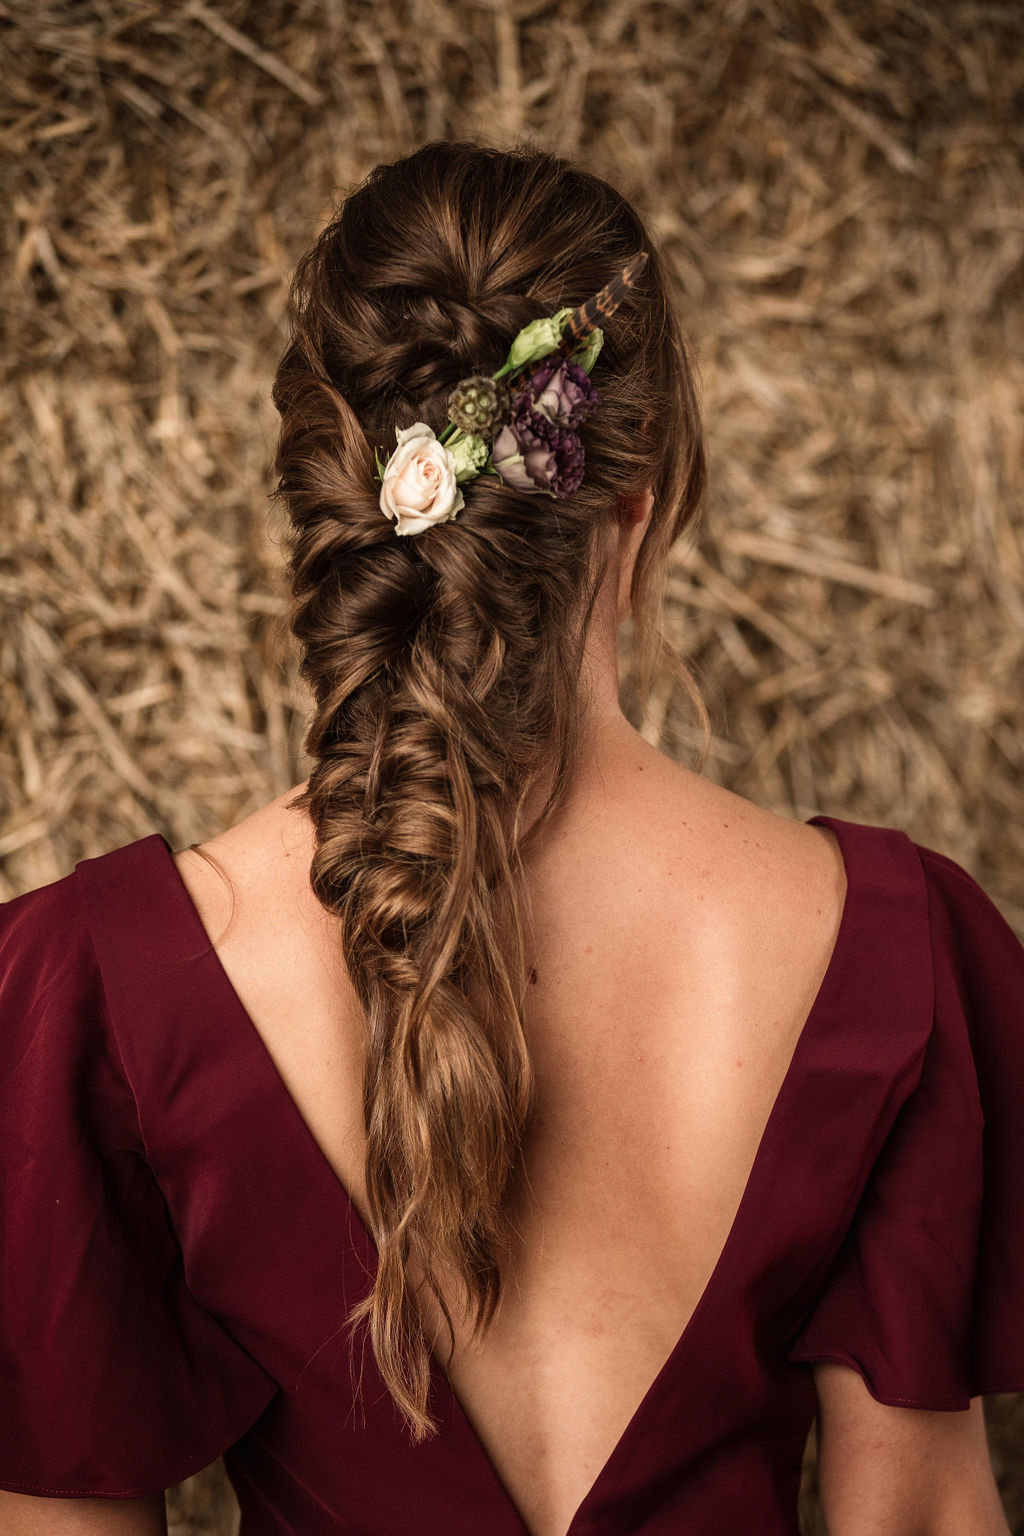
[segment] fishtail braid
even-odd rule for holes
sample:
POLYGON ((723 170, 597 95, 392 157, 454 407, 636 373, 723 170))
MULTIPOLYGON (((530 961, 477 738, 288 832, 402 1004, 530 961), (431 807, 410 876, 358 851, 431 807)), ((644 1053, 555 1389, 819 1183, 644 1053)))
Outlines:
POLYGON ((609 321, 601 358, 601 411, 581 429, 588 469, 578 493, 556 504, 484 476, 470 484, 457 520, 399 540, 380 508, 373 461, 414 418, 442 429, 448 392, 468 372, 494 372, 523 323, 592 294, 650 236, 628 204, 609 185, 541 150, 500 151, 442 142, 376 171, 346 202, 298 268, 292 292, 292 332, 273 387, 281 421, 276 484, 290 516, 291 622, 315 705, 305 744, 314 766, 293 806, 311 816, 317 840, 309 878, 318 900, 338 918, 345 962, 366 1018, 366 1201, 379 1263, 371 1292, 348 1314, 352 1324, 367 1320, 377 1367, 416 1440, 430 1433, 430 1354, 409 1278, 418 1270, 436 1297, 454 1343, 451 1280, 478 1332, 493 1320, 512 1237, 504 1198, 532 1107, 534 1084, 522 1021, 528 973, 522 850, 557 807, 577 760, 585 709, 579 679, 588 624, 607 565, 602 535, 619 502, 653 483, 658 509, 637 562, 637 606, 681 529, 699 516, 705 471, 692 386, 656 254, 636 295, 609 321), (546 797, 531 828, 523 828, 524 807, 539 787, 546 797))

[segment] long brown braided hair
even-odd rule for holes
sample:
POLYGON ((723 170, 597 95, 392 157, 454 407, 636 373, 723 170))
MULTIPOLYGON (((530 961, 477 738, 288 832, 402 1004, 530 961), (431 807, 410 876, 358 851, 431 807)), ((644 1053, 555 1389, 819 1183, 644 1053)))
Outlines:
POLYGON ((693 383, 655 242, 635 210, 610 184, 563 159, 530 146, 509 151, 441 141, 375 170, 347 199, 296 269, 289 336, 272 391, 282 421, 275 470, 290 520, 291 624, 316 705, 305 743, 314 764, 304 793, 290 803, 311 816, 317 844, 309 878, 318 900, 339 919, 346 966, 366 1015, 366 1201, 379 1262, 371 1293, 348 1315, 351 1324, 367 1319, 378 1370, 417 1440, 436 1428, 427 1410, 430 1356, 409 1280, 414 1262, 452 1326, 439 1275, 456 1278, 477 1331, 493 1319, 510 1232, 502 1201, 530 1111, 534 1084, 521 1021, 526 978, 521 850, 558 805, 572 774, 582 730, 581 659, 590 617, 606 567, 605 536, 621 502, 653 486, 654 508, 633 573, 634 669, 643 703, 655 664, 668 655, 708 731, 707 715, 690 674, 665 646, 659 614, 667 551, 701 512, 706 469, 693 383), (521 326, 592 296, 640 248, 651 257, 636 286, 610 320, 593 377, 601 407, 580 430, 587 462, 582 486, 566 500, 519 492, 488 475, 469 483, 458 519, 400 539, 380 509, 373 452, 392 449, 396 430, 420 419, 441 433, 449 391, 465 375, 495 372, 521 326), (550 789, 532 829, 522 826, 526 797, 539 784, 550 789))

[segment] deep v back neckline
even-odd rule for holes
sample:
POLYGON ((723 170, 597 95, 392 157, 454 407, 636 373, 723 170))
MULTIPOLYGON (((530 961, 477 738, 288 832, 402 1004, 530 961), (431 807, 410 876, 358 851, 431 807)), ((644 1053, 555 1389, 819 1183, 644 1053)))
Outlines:
MULTIPOLYGON (((795 1041, 788 1064, 765 1123, 725 1240, 700 1294, 681 1331, 575 1511, 563 1536, 575 1536, 587 1511, 604 1484, 641 1435, 664 1385, 672 1379, 718 1296, 760 1197, 776 1186, 771 1158, 792 1101, 798 1093, 802 1061, 813 1048, 818 1020, 829 1012, 833 991, 840 983, 846 964, 846 949, 855 921, 859 892, 859 877, 850 834, 856 825, 818 814, 804 824, 827 826, 835 833, 846 875, 846 890, 829 960, 795 1041)), ((212 973, 250 1055, 254 1054, 269 1090, 290 1120, 311 1164, 342 1206, 342 1216, 375 1265, 378 1261, 377 1249, 354 1201, 305 1119, 279 1072, 264 1038, 244 1006, 208 934, 164 835, 153 834, 153 845, 183 913, 183 920, 210 959, 212 973)), ((449 1394, 453 1413, 461 1420, 473 1446, 501 1486, 525 1536, 533 1535, 437 1357, 431 1354, 431 1386, 449 1394)))

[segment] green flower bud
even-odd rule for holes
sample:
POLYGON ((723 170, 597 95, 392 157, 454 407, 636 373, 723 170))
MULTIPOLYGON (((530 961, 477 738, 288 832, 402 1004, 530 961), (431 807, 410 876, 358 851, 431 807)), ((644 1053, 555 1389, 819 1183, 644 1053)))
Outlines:
POLYGON ((596 326, 587 336, 572 355, 572 359, 589 375, 603 344, 603 330, 596 326))
POLYGON ((562 334, 562 327, 571 310, 567 307, 558 311, 554 316, 537 320, 522 328, 513 341, 503 370, 516 371, 529 363, 547 356, 558 347, 562 334))
POLYGON ((489 444, 476 435, 458 435, 445 444, 455 471, 456 482, 460 484, 472 479, 479 475, 487 461, 489 454, 489 444))

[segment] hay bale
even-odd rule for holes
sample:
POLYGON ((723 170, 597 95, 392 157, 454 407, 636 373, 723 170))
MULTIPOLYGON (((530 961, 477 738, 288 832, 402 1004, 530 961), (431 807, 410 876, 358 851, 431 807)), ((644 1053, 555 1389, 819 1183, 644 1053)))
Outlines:
MULTIPOLYGON (((661 238, 700 363, 712 458, 711 520, 698 547, 678 551, 667 598, 671 628, 707 690, 716 731, 706 772, 747 797, 799 818, 819 811, 896 826, 968 866, 1024 934, 1024 618, 1022 282, 1024 176, 1014 115, 1024 75, 1024 18, 1013 4, 908 7, 901 0, 653 3, 474 4, 208 0, 168 7, 127 0, 45 0, 7 7, 0 56, 4 228, 0 584, 0 899, 60 876, 76 861, 160 828, 176 847, 204 838, 300 780, 306 703, 282 629, 280 525, 267 517, 268 461, 275 423, 268 396, 291 266, 339 196, 373 165, 433 137, 487 134, 497 144, 530 138, 588 162, 637 199, 661 238)), ((694 721, 666 680, 645 730, 671 753, 690 753, 694 721)), ((1023 1457, 997 1456, 1016 1529, 1024 1531, 1023 1457)), ((1019 1437, 1013 1401, 992 1406, 993 1433, 1019 1437)))

